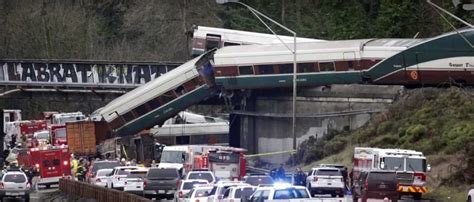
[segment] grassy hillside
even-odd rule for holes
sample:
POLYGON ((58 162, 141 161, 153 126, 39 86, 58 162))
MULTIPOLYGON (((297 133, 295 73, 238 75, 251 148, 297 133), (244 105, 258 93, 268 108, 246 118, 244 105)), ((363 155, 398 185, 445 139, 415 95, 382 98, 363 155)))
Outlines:
POLYGON ((376 115, 365 127, 353 132, 335 133, 321 139, 312 138, 302 143, 297 155, 300 162, 305 164, 308 169, 317 164, 325 162, 342 163, 350 167, 352 158, 352 151, 355 146, 365 146, 385 148, 397 148, 412 149, 422 151, 428 157, 428 161, 432 166, 432 172, 428 174, 428 181, 431 191, 430 195, 437 197, 454 197, 460 200, 465 196, 467 187, 474 183, 474 134, 474 91, 466 89, 454 88, 447 89, 425 88, 406 91, 396 102, 389 106, 387 112, 376 115))

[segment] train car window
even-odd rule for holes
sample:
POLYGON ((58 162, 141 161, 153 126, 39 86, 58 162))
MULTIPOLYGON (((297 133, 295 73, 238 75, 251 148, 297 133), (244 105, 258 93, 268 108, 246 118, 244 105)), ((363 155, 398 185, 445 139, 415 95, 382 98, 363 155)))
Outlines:
POLYGON ((353 61, 347 61, 348 65, 348 70, 350 71, 354 70, 354 68, 353 61))
POLYGON ((155 109, 160 107, 161 105, 160 101, 158 101, 160 100, 156 98, 154 99, 153 99, 149 101, 146 103, 151 109, 155 109))
POLYGON ((194 79, 193 80, 195 83, 197 87, 205 84, 204 79, 203 81, 202 77, 197 77, 194 79))
POLYGON ((127 121, 128 122, 136 118, 134 116, 132 113, 132 111, 129 112, 121 116, 126 120, 124 121, 127 121))
POLYGON ((242 45, 240 43, 226 42, 224 42, 224 47, 229 46, 235 46, 242 45))
POLYGON ((324 71, 335 71, 335 66, 334 62, 320 62, 319 64, 319 68, 321 72, 324 71))
POLYGON ((167 103, 171 101, 176 98, 176 97, 173 91, 169 91, 165 93, 161 96, 160 97, 163 102, 163 104, 167 103))
POLYGON ((123 124, 121 123, 122 119, 120 118, 116 118, 111 122, 109 123, 111 124, 109 124, 111 128, 117 128, 121 126, 123 124))
POLYGON ((219 35, 207 34, 206 37, 206 51, 209 50, 216 48, 219 48, 220 46, 221 36, 219 35))
POLYGON ((314 72, 314 63, 298 63, 297 66, 298 73, 314 72))
POLYGON ((293 73, 293 64, 281 64, 277 67, 279 67, 279 73, 293 73))
POLYGON ((257 65, 258 73, 259 74, 273 74, 274 72, 273 65, 259 65, 258 67, 257 65))
POLYGON ((190 80, 183 84, 182 86, 183 86, 185 91, 188 92, 189 92, 196 88, 196 86, 197 86, 199 85, 195 82, 194 78, 193 80, 190 80))
POLYGON ((174 89, 176 95, 179 96, 180 96, 186 93, 186 91, 184 87, 182 86, 177 87, 175 90, 174 89))
POLYGON ((237 67, 239 68, 239 74, 242 75, 250 75, 254 74, 253 67, 251 66, 241 66, 237 67))
POLYGON ((143 105, 141 105, 135 109, 135 113, 136 112, 138 116, 141 116, 147 113, 148 111, 144 103, 143 105))

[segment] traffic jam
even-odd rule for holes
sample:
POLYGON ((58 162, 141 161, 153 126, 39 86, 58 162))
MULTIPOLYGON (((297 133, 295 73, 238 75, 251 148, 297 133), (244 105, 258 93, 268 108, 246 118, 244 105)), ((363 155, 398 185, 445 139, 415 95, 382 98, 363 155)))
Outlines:
POLYGON ((63 178, 81 181, 96 186, 119 190, 156 200, 168 200, 192 202, 210 201, 217 202, 285 200, 294 199, 311 200, 334 199, 354 201, 373 199, 396 201, 407 198, 419 201, 428 190, 426 185, 427 173, 431 168, 422 152, 410 150, 354 147, 353 164, 351 169, 341 164, 321 164, 306 171, 297 168, 295 172, 285 171, 285 167, 290 170, 290 166, 282 164, 277 168, 265 172, 248 170, 245 149, 226 146, 210 145, 180 145, 159 147, 159 159, 151 161, 138 162, 134 159, 120 158, 113 158, 109 156, 92 156, 99 141, 97 133, 98 126, 81 112, 67 113, 46 112, 43 120, 21 120, 21 110, 3 110, 3 120, 9 120, 5 125, 5 137, 4 146, 7 158, 3 161, 5 168, 0 188, 1 197, 24 198, 28 200, 30 193, 59 183, 59 179, 63 178))

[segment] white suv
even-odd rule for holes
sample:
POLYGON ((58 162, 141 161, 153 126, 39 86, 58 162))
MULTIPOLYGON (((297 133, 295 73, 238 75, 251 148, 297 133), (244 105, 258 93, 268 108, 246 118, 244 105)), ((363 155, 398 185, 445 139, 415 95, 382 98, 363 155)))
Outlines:
POLYGON ((30 185, 28 182, 27 177, 23 172, 19 171, 6 171, 1 174, 0 179, 1 179, 0 186, 0 198, 2 202, 4 198, 10 197, 8 198, 24 198, 25 201, 29 201, 29 195, 30 185))
POLYGON ((322 167, 318 168, 313 168, 309 174, 306 181, 307 183, 307 188, 311 191, 311 195, 318 194, 331 194, 332 197, 338 196, 342 197, 344 196, 345 186, 344 180, 340 169, 327 167, 322 167))
POLYGON ((272 186, 262 186, 257 188, 255 192, 251 195, 249 201, 252 202, 259 202, 269 200, 283 200, 288 201, 291 199, 307 199, 311 198, 310 194, 306 187, 300 186, 295 186, 288 184, 276 184, 272 186))
POLYGON ((192 171, 188 172, 184 179, 187 180, 192 180, 201 179, 206 180, 210 183, 215 183, 216 181, 216 179, 213 172, 206 170, 200 170, 196 171, 192 171))
POLYGON ((109 175, 107 179, 107 184, 105 185, 109 188, 123 190, 125 184, 125 180, 127 176, 129 173, 128 171, 132 170, 136 170, 139 168, 136 166, 117 166, 119 167, 115 167, 111 173, 109 175))
POLYGON ((196 180, 182 180, 179 185, 177 192, 176 192, 174 197, 176 202, 182 202, 184 201, 184 197, 197 185, 209 185, 209 184, 207 180, 199 179, 196 180))

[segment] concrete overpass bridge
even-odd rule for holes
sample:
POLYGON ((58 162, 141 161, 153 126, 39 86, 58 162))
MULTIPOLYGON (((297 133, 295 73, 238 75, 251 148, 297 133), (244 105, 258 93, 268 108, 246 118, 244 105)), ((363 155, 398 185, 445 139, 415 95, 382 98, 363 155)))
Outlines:
POLYGON ((182 62, 149 62, 145 61, 141 62, 113 61, 75 60, 0 60, 0 96, 5 96, 9 94, 21 91, 34 92, 50 92, 54 91, 61 92, 70 92, 117 93, 124 93, 162 75, 180 65, 182 62))
POLYGON ((22 109, 25 118, 32 119, 41 118, 41 111, 82 111, 85 113, 90 113, 121 95, 145 83, 162 75, 180 65, 182 62, 130 61, 108 61, 86 60, 35 60, 13 59, 0 59, 0 105, 3 108, 15 108, 22 109))

